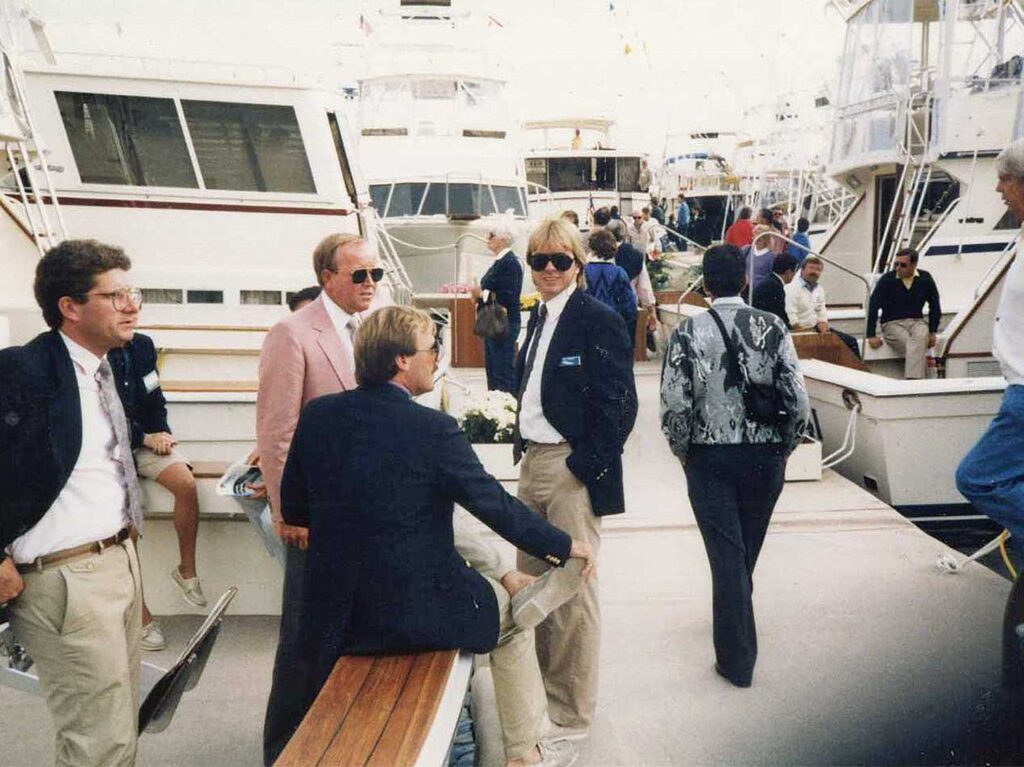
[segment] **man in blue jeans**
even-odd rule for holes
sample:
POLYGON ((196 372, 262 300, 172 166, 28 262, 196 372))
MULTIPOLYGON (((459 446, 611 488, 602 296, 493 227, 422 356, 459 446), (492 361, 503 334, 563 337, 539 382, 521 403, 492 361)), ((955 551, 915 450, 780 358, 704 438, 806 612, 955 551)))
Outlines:
MULTIPOLYGON (((1008 529, 1017 550, 1024 551, 1024 259, 1019 251, 1007 274, 996 316, 993 334, 993 352, 1007 381, 1007 386, 999 411, 985 433, 963 460, 956 471, 957 488, 974 507, 1008 529)), ((1020 221, 1024 221, 1024 139, 1017 139, 997 157, 998 191, 1009 210, 1020 221)), ((1008 611, 1024 596, 1024 579, 1018 579, 1009 598, 1008 611)), ((1020 669, 1012 669, 1015 676, 1020 680, 1020 669)))

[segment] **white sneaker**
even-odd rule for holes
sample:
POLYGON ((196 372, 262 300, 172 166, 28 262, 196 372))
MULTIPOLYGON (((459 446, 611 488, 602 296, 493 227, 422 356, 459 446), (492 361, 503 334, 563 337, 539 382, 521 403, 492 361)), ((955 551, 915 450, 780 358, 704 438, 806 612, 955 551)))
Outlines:
POLYGON ((178 567, 175 567, 170 574, 172 579, 181 591, 184 599, 193 606, 203 608, 207 606, 208 602, 202 590, 198 576, 186 579, 182 576, 178 567))
POLYGON ((166 646, 166 641, 158 622, 154 619, 147 625, 142 628, 142 634, 140 644, 142 650, 154 652, 164 650, 166 646))
POLYGON ((569 767, 576 762, 579 755, 575 745, 566 739, 551 741, 542 741, 538 744, 541 755, 541 761, 534 767, 569 767))

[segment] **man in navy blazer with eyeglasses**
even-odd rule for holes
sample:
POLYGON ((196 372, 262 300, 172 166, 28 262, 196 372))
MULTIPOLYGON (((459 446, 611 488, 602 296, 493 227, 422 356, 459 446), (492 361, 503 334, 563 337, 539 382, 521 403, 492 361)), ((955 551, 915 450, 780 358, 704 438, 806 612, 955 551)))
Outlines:
MULTIPOLYGON (((637 403, 632 360, 634 346, 620 315, 578 289, 587 256, 576 228, 559 219, 542 223, 530 236, 527 261, 542 301, 530 319, 526 339, 517 360, 516 379, 519 404, 516 455, 523 458, 517 496, 542 517, 597 550, 600 544, 601 516, 625 512, 621 452, 636 419, 637 403)), ((596 583, 590 583, 536 628, 536 644, 556 737, 586 738, 596 708, 600 621, 596 583)), ((549 564, 520 552, 518 569, 537 576, 545 572, 549 564)))

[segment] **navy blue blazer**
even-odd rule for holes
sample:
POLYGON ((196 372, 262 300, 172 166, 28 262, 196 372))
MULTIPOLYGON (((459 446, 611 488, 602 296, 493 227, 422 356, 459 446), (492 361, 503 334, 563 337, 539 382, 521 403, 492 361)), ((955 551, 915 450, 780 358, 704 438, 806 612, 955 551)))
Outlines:
POLYGON ((36 525, 57 498, 67 481, 77 461, 82 441, 82 419, 78 386, 69 352, 56 330, 41 334, 24 346, 0 350, 0 559, 4 558, 1 550, 36 525))
POLYGON ((152 338, 140 333, 135 333, 133 339, 123 347, 109 351, 108 357, 130 428, 132 449, 138 448, 147 434, 171 431, 167 421, 166 401, 159 384, 157 372, 157 354, 152 338))
POLYGON ((523 278, 523 269, 519 260, 511 250, 492 264, 482 278, 480 284, 482 288, 494 292, 496 301, 507 309, 510 329, 510 336, 514 339, 521 327, 520 302, 523 278))
MULTIPOLYGON (((545 417, 570 445, 572 452, 567 459, 567 467, 588 489, 593 512, 597 517, 625 512, 621 453, 637 416, 637 399, 633 369, 634 347, 623 320, 616 312, 577 288, 569 299, 559 319, 543 365, 541 384, 541 401, 545 417)), ((517 358, 515 371, 517 391, 521 386, 526 352, 532 343, 537 317, 536 307, 531 314, 525 342, 517 358)))
POLYGON ((792 327, 786 309, 786 300, 784 284, 781 278, 773 272, 758 285, 753 292, 752 299, 752 306, 757 309, 774 314, 782 320, 788 330, 792 327))
POLYGON ((490 584, 455 551, 453 531, 454 502, 460 504, 521 550, 559 566, 568 558, 572 539, 504 491, 500 484, 484 470, 453 417, 416 404, 402 388, 386 384, 317 398, 304 407, 289 452, 282 479, 282 514, 286 523, 309 527, 309 547, 303 595, 303 642, 314 669, 315 695, 341 654, 373 654, 463 648, 480 654, 496 647, 499 625, 497 601, 490 584))

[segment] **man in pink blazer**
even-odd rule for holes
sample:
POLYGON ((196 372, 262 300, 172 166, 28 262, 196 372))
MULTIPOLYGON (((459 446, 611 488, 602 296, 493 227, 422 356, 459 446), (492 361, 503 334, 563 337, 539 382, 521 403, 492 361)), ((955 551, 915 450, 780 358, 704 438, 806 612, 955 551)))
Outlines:
POLYGON ((302 407, 313 398, 356 388, 352 337, 363 313, 370 309, 383 273, 374 250, 368 242, 353 234, 331 234, 322 240, 313 253, 313 267, 322 290, 320 297, 275 325, 267 335, 260 354, 257 406, 257 449, 276 531, 287 546, 280 632, 264 728, 264 763, 273 764, 304 715, 303 686, 306 664, 298 647, 308 529, 283 524, 280 506, 280 484, 288 452, 302 407))

